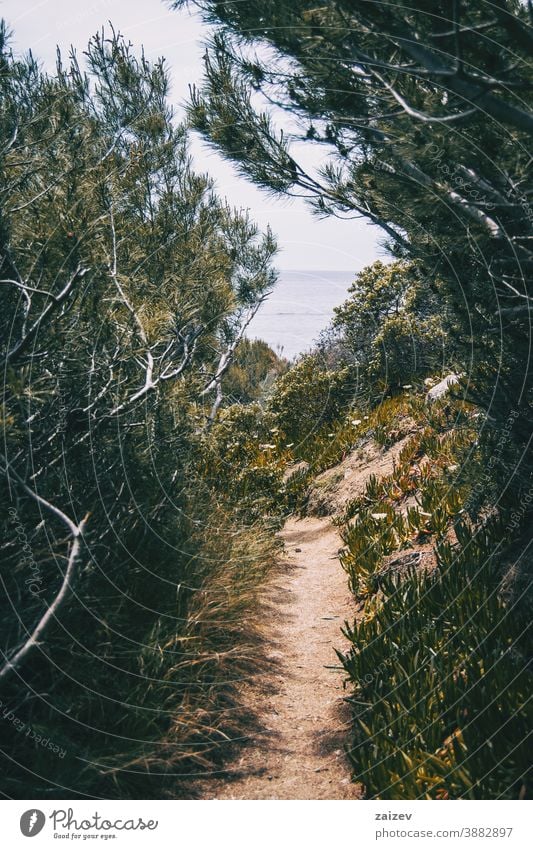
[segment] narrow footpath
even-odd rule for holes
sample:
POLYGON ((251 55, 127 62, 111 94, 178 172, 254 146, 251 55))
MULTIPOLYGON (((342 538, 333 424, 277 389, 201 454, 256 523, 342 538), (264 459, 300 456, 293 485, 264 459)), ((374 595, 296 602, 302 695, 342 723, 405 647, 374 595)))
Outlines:
POLYGON ((344 746, 349 739, 349 711, 342 686, 343 676, 335 650, 345 648, 340 629, 344 621, 353 617, 354 607, 347 585, 347 580, 337 557, 341 543, 338 533, 328 518, 290 518, 282 532, 286 551, 281 568, 267 588, 269 672, 246 685, 244 696, 259 718, 260 728, 245 744, 223 778, 211 780, 204 787, 204 798, 229 799, 357 799, 361 788, 352 783, 344 746))

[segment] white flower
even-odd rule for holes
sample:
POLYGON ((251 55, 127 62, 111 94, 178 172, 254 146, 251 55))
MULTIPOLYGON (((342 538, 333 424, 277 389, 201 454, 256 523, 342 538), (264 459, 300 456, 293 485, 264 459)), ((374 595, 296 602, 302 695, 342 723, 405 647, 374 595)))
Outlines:
POLYGON ((357 426, 361 424, 363 420, 359 419, 354 419, 350 421, 353 426, 357 426))
POLYGON ((372 512, 371 517, 377 520, 382 520, 387 518, 387 513, 373 513, 372 512))

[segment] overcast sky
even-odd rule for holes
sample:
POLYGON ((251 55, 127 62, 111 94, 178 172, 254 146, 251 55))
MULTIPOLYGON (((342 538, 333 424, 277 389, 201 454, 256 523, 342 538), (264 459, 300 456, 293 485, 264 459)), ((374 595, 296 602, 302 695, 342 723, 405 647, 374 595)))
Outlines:
MULTIPOLYGON (((147 57, 154 59, 161 56, 166 57, 172 80, 171 99, 179 113, 187 96, 189 83, 200 80, 202 69, 202 43, 207 33, 199 18, 186 11, 172 11, 160 0, 50 0, 0 0, 0 17, 5 18, 14 33, 13 46, 18 53, 31 49, 49 70, 54 68, 56 43, 66 54, 71 44, 81 53, 91 35, 109 21, 138 48, 143 44, 147 57)), ((196 139, 192 147, 197 169, 209 171, 216 180, 220 195, 225 195, 233 205, 250 209, 253 217, 263 227, 269 222, 277 236, 281 250, 276 264, 283 269, 357 270, 383 253, 376 243, 382 237, 377 229, 361 220, 339 221, 335 219, 319 220, 312 216, 304 202, 273 199, 236 174, 232 166, 196 139)))

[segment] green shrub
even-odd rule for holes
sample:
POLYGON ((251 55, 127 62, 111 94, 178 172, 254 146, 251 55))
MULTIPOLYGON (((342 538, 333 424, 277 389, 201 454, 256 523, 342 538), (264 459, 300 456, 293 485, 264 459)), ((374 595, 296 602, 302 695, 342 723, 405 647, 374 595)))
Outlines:
POLYGON ((227 404, 241 403, 245 404, 257 401, 266 401, 272 391, 276 379, 287 371, 289 365, 287 360, 280 357, 262 340, 249 340, 244 338, 239 344, 232 363, 228 369, 223 379, 223 391, 227 404))
POLYGON ((396 389, 443 368, 451 356, 451 345, 443 327, 441 306, 428 288, 415 264, 399 261, 388 264, 378 261, 359 272, 349 291, 350 296, 345 303, 336 309, 332 327, 336 344, 344 348, 349 359, 357 363, 359 380, 371 388, 396 389))
POLYGON ((356 780, 363 782, 368 797, 388 799, 519 798, 532 795, 530 739, 533 710, 529 694, 533 681, 527 662, 533 648, 526 593, 504 593, 502 583, 507 567, 509 543, 521 523, 500 508, 500 519, 487 519, 487 501, 484 522, 470 522, 467 508, 480 459, 470 453, 476 430, 468 412, 454 402, 431 410, 431 425, 424 408, 410 407, 422 428, 407 441, 392 474, 379 479, 371 476, 363 495, 348 505, 340 530, 346 547, 340 557, 355 596, 366 601, 361 619, 344 630, 352 648, 339 656, 353 688, 354 736, 349 750, 356 780), (428 540, 434 543, 437 566, 425 572, 408 557, 401 568, 384 568, 383 557, 428 540), (418 504, 399 514, 398 509, 405 496, 415 491, 418 504), (460 423, 450 431, 450 420, 460 423))
POLYGON ((303 357, 284 375, 277 381, 275 391, 270 400, 269 409, 276 417, 276 421, 289 443, 294 443, 294 454, 306 460, 306 443, 313 440, 314 436, 333 424, 339 419, 349 403, 353 393, 353 384, 350 370, 329 371, 322 366, 319 357, 312 355, 303 357))
POLYGON ((502 537, 502 527, 494 526, 481 530, 462 528, 460 545, 439 547, 437 572, 425 575, 413 568, 407 577, 390 574, 379 583, 383 599, 368 601, 363 620, 345 632, 353 647, 341 660, 353 684, 354 736, 350 749, 356 779, 363 782, 368 797, 391 799, 442 798, 520 798, 531 794, 530 736, 533 713, 530 696, 533 681, 524 659, 531 655, 531 628, 526 611, 506 601, 501 594, 500 556, 496 553, 502 537))
POLYGON ((0 457, 0 584, 2 592, 0 692, 3 793, 11 798, 158 798, 186 793, 186 776, 209 768, 234 737, 242 736, 234 682, 258 662, 258 638, 252 623, 259 585, 273 559, 272 527, 265 520, 245 521, 218 479, 203 474, 203 389, 219 362, 218 351, 272 280, 273 241, 215 196, 210 179, 191 170, 186 130, 172 120, 164 63, 137 59, 121 37, 100 34, 89 43, 86 78, 74 58, 48 78, 32 58, 14 59, 0 25, 0 169, 2 176, 0 247, 0 345, 3 441, 0 457), (78 523, 84 531, 78 558, 76 552, 78 523), (42 627, 33 641, 27 640, 39 623, 42 627))

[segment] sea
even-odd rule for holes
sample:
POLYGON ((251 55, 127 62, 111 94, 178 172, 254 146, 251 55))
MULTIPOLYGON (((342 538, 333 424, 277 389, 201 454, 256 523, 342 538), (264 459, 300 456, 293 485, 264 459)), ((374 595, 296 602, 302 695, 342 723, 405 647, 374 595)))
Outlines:
POLYGON ((246 334, 249 339, 263 339, 278 355, 292 359, 310 349, 322 330, 328 326, 333 316, 334 308, 346 300, 348 288, 354 280, 355 274, 353 270, 342 271, 312 270, 281 270, 277 284, 250 324, 246 334))

